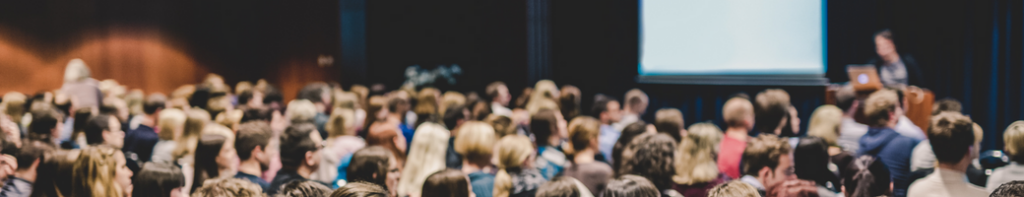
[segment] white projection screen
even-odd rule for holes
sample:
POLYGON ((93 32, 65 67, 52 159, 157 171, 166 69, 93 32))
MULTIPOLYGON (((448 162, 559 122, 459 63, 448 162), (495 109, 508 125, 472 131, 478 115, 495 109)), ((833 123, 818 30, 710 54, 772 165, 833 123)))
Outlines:
POLYGON ((748 0, 640 0, 640 47, 639 81, 645 83, 718 84, 727 85, 821 85, 828 82, 824 78, 826 57, 825 48, 825 0, 754 1, 748 0))

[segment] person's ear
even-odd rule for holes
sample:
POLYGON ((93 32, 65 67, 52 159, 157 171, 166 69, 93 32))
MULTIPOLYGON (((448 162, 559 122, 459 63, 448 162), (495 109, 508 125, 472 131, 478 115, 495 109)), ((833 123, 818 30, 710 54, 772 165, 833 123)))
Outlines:
POLYGON ((35 169, 39 166, 40 160, 43 158, 36 158, 30 166, 29 170, 30 169, 35 169))
POLYGON ((257 145, 257 146, 252 149, 254 150, 251 150, 250 157, 254 157, 258 155, 262 155, 265 151, 263 150, 261 146, 257 145))
POLYGON ((758 172, 758 177, 764 179, 768 179, 769 177, 769 175, 773 174, 772 169, 766 166, 764 167, 762 167, 758 172))
POLYGON ((317 161, 314 160, 314 156, 315 152, 313 151, 307 151, 305 154, 305 159, 304 161, 306 165, 311 166, 315 166, 315 165, 317 161))

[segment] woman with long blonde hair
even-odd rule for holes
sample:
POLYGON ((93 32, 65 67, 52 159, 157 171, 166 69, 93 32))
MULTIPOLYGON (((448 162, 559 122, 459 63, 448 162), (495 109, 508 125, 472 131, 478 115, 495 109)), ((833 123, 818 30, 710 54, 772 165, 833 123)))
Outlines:
POLYGON ((115 149, 103 146, 90 146, 83 149, 73 167, 72 172, 72 196, 89 197, 129 196, 133 189, 131 181, 132 171, 127 168, 125 156, 122 152, 115 149))
POLYGON ((447 142, 450 136, 449 131, 444 127, 438 124, 429 122, 425 122, 418 127, 411 145, 409 154, 402 172, 398 187, 398 194, 401 196, 409 195, 415 197, 421 194, 422 185, 427 178, 432 174, 446 168, 447 142))
POLYGON ((493 193, 495 197, 525 197, 534 196, 538 188, 547 181, 533 165, 535 154, 532 143, 528 137, 520 135, 511 135, 504 137, 498 141, 496 148, 498 172, 495 177, 494 189, 493 193))
POLYGON ((687 134, 681 141, 678 146, 675 158, 675 168, 676 174, 671 178, 676 185, 672 188, 684 196, 706 196, 709 190, 718 185, 726 182, 731 179, 720 171, 715 160, 717 153, 717 148, 723 137, 722 132, 718 127, 710 123, 698 123, 689 127, 687 134))

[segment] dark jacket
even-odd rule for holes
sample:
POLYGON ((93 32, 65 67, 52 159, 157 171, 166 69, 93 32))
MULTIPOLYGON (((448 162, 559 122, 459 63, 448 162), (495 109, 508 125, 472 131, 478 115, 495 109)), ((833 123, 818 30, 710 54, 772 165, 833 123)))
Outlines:
POLYGON ((859 141, 860 146, 857 155, 871 155, 880 158, 885 165, 889 168, 893 183, 893 196, 900 197, 906 196, 906 192, 913 180, 911 180, 910 163, 911 154, 913 149, 919 142, 918 140, 900 135, 890 128, 869 128, 868 132, 859 141))
MULTIPOLYGON (((912 85, 920 87, 929 87, 926 80, 922 70, 919 66, 915 59, 910 55, 901 55, 900 58, 906 68, 908 80, 908 85, 912 85)), ((881 58, 876 56, 868 61, 868 65, 869 64, 875 65, 876 70, 880 72, 884 63, 881 58)), ((878 74, 881 76, 881 73, 878 74)))

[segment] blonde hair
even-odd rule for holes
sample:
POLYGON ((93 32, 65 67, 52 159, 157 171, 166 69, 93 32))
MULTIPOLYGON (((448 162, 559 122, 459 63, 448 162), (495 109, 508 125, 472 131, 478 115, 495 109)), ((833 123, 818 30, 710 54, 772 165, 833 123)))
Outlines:
POLYGON ((422 185, 431 174, 446 168, 447 141, 450 137, 449 131, 439 124, 427 122, 420 125, 417 129, 413 138, 408 156, 399 181, 397 190, 399 195, 414 194, 420 194, 422 189, 422 185))
POLYGON ((748 117, 754 115, 754 110, 753 105, 749 100, 744 98, 736 97, 728 100, 723 106, 722 112, 724 121, 728 127, 733 127, 744 126, 744 120, 748 117))
POLYGON ((65 83, 72 82, 76 82, 90 78, 90 71, 88 67, 84 61, 80 59, 76 58, 69 61, 66 67, 64 77, 65 83))
POLYGON ((346 135, 354 135, 354 131, 352 128, 355 123, 355 114, 354 110, 347 108, 334 108, 331 115, 328 120, 324 126, 325 131, 328 133, 328 138, 346 135))
POLYGON ((454 148, 456 152, 463 156, 465 160, 472 161, 480 159, 489 159, 493 152, 494 145, 497 140, 495 131, 491 126, 481 122, 471 121, 465 123, 458 128, 458 134, 455 139, 454 144, 454 148))
POLYGON ((888 90, 879 90, 868 97, 865 102, 865 110, 864 114, 867 118, 867 122, 869 126, 886 126, 890 118, 888 114, 894 112, 896 107, 898 104, 898 96, 894 91, 888 90))
POLYGON ((437 114, 439 110, 438 101, 438 97, 441 93, 439 89, 433 88, 422 88, 416 96, 417 105, 414 111, 417 114, 437 114))
MULTIPOLYGON (((465 106, 467 101, 466 97, 462 93, 454 91, 446 91, 442 96, 442 101, 440 106, 440 114, 443 116, 445 112, 449 107, 456 106, 465 106)), ((471 106, 466 106, 467 108, 471 108, 471 106)))
POLYGON ((117 157, 124 157, 121 152, 109 147, 101 146, 88 146, 82 150, 73 165, 72 172, 72 194, 75 196, 90 196, 95 197, 118 196, 124 196, 123 189, 115 182, 117 163, 117 157))
POLYGON ((2 107, 4 108, 4 113, 11 117, 13 122, 18 122, 22 121, 22 117, 25 113, 25 110, 24 106, 27 98, 24 94, 17 92, 9 92, 3 95, 2 107))
MULTIPOLYGON (((542 106, 543 101, 550 101, 558 106, 556 101, 559 99, 559 89, 553 81, 549 80, 541 80, 536 83, 533 91, 529 99, 529 103, 526 104, 526 109, 531 115, 534 114, 546 106, 542 106)), ((557 106, 555 109, 558 110, 557 106)))
POLYGON ((289 102, 286 110, 285 115, 292 123, 301 122, 312 122, 316 116, 317 112, 315 105, 311 101, 304 99, 298 99, 289 102))
POLYGON ((357 95, 351 92, 342 92, 344 91, 335 93, 333 105, 334 108, 353 109, 361 108, 361 104, 359 102, 357 95))
POLYGON ((708 191, 708 197, 760 197, 760 195, 755 187, 741 181, 737 180, 733 180, 719 185, 714 187, 708 191))
POLYGON ((698 123, 689 127, 687 135, 679 144, 675 158, 675 165, 676 175, 672 177, 673 181, 678 184, 685 185, 690 185, 709 182, 718 177, 719 173, 718 167, 715 160, 718 150, 718 146, 723 137, 722 132, 718 127, 710 123, 698 123))
POLYGON ((210 114, 204 110, 196 108, 197 109, 191 109, 186 112, 187 119, 185 121, 183 133, 176 139, 177 145, 172 152, 172 158, 176 160, 186 156, 194 154, 196 147, 198 143, 198 139, 201 135, 203 130, 210 121, 210 114))
POLYGON ((829 146, 838 146, 837 141, 839 134, 839 130, 842 121, 843 111, 839 108, 833 105, 822 105, 815 110, 811 115, 810 122, 808 128, 808 136, 814 136, 822 138, 829 146))
POLYGON ((1005 146, 1004 148, 1007 154, 1015 161, 1024 161, 1024 142, 1024 120, 1019 120, 1014 122, 1005 130, 1004 135, 1004 142, 1005 146))
POLYGON ((158 118, 159 118, 157 127, 161 132, 158 134, 160 139, 165 140, 175 140, 176 134, 175 132, 181 132, 180 129, 183 129, 187 118, 185 114, 182 110, 175 108, 169 108, 161 111, 158 118))
POLYGON ((520 135, 512 135, 501 138, 496 145, 498 161, 497 166, 499 170, 494 179, 494 183, 493 196, 498 197, 507 197, 511 194, 511 190, 513 186, 512 178, 508 171, 511 169, 517 169, 523 167, 522 165, 534 152, 532 143, 528 137, 520 135))
POLYGON ((137 115, 144 114, 143 105, 145 95, 143 91, 139 89, 133 89, 127 93, 125 97, 125 101, 126 101, 129 112, 129 114, 133 115, 137 115))
POLYGON ((238 125, 241 124, 241 120, 244 114, 245 113, 241 110, 234 109, 236 110, 223 111, 216 116, 215 121, 217 124, 222 125, 231 129, 231 130, 235 130, 238 125))
POLYGON ((569 142, 566 146, 565 151, 566 154, 571 155, 592 146, 591 141, 598 138, 600 134, 600 121, 595 118, 588 116, 580 116, 573 119, 568 126, 568 134, 569 142))
POLYGON ((509 135, 516 134, 517 126, 513 123, 511 118, 507 116, 494 114, 491 114, 483 121, 492 126, 495 133, 499 138, 509 135))

